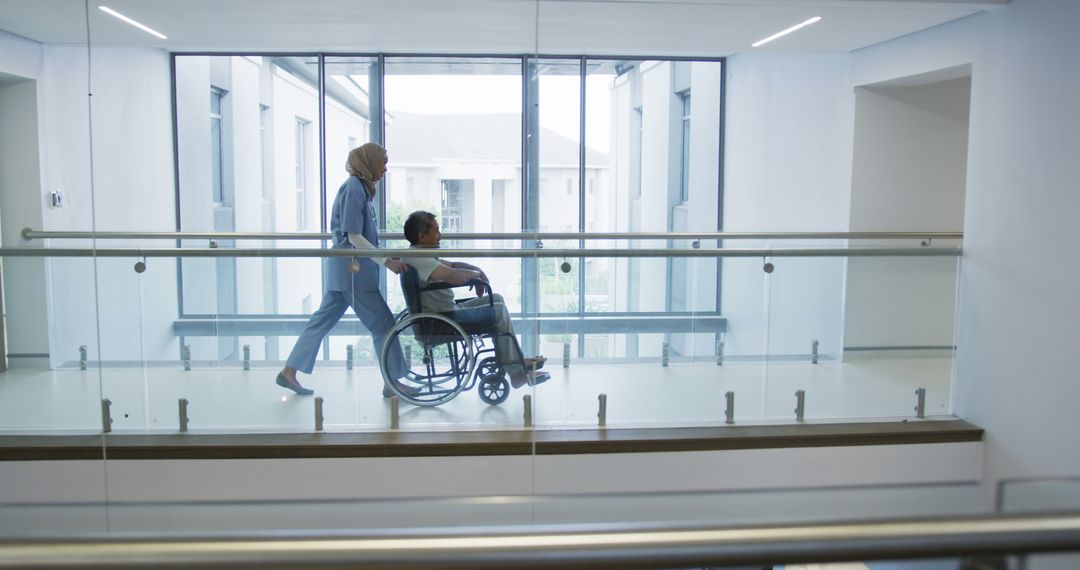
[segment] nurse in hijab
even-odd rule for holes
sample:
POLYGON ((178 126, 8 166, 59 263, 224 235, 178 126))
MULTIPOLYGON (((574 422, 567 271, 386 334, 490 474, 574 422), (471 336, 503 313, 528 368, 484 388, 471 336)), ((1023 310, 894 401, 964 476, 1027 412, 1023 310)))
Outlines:
MULTIPOLYGON (((298 371, 308 374, 312 372, 318 351, 323 339, 350 306, 371 334, 377 356, 394 323, 394 317, 380 291, 380 265, 399 275, 409 266, 401 261, 380 256, 374 200, 378 182, 387 171, 388 154, 383 147, 375 143, 367 143, 349 152, 346 167, 349 177, 338 191, 334 200, 330 221, 334 249, 354 249, 358 257, 359 271, 353 265, 355 258, 335 256, 328 258, 326 280, 327 288, 320 307, 310 318, 288 358, 285 367, 276 377, 276 384, 300 395, 311 395, 313 391, 301 385, 296 376, 298 371)), ((382 363, 394 378, 403 377, 406 365, 397 341, 387 355, 390 362, 382 363)), ((392 393, 384 386, 383 397, 389 397, 392 393)))

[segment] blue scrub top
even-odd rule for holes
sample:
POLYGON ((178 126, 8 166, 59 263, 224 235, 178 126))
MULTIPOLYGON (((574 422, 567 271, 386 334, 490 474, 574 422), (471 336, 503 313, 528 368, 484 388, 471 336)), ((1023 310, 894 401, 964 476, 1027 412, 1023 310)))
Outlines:
MULTIPOLYGON (((348 234, 360 234, 373 245, 379 245, 375 207, 365 184, 358 178, 351 175, 340 188, 334 200, 330 222, 334 249, 355 249, 348 239, 348 234)), ((369 258, 359 256, 360 270, 354 274, 348 270, 354 258, 344 257, 332 257, 327 264, 327 291, 350 291, 354 290, 379 291, 379 266, 369 258)))

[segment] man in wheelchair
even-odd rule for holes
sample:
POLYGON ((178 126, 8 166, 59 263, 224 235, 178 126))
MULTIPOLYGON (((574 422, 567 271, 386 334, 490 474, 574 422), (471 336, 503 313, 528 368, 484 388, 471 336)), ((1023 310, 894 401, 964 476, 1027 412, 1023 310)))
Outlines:
MULTIPOLYGON (((517 389, 527 384, 533 385, 542 383, 551 377, 548 373, 540 370, 546 359, 542 356, 524 358, 516 341, 509 313, 503 301, 502 296, 491 291, 487 277, 480 268, 464 262, 453 262, 431 257, 418 257, 407 260, 418 274, 423 312, 439 313, 453 319, 455 312, 471 308, 490 306, 494 309, 495 319, 494 341, 496 358, 510 376, 512 386, 517 389), (477 298, 456 302, 453 291, 448 288, 423 289, 434 283, 447 283, 453 285, 463 285, 478 279, 476 286, 477 298)), ((404 233, 413 248, 438 248, 441 240, 441 231, 435 215, 424 211, 416 211, 409 216, 404 225, 404 233)))

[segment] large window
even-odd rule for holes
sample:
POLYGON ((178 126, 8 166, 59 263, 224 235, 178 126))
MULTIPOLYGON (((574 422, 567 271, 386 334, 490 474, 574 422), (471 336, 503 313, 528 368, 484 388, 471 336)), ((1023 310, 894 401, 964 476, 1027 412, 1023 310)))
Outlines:
MULTIPOLYGON (((387 233, 400 233, 405 217, 416 209, 437 214, 444 232, 685 232, 718 230, 722 61, 532 56, 471 57, 367 56, 175 56, 180 231, 328 231, 329 208, 344 177, 347 152, 369 140, 384 142, 391 160, 377 197, 378 215, 387 233)), ((514 312, 577 319, 599 314, 710 312, 717 310, 716 261, 642 258, 484 259, 467 260, 483 267, 514 312)), ((283 259, 243 261, 235 272, 197 260, 182 261, 182 315, 300 315, 323 294, 319 260, 283 259), (234 281, 235 301, 223 302, 227 292, 208 284, 234 281)), ((635 335, 574 334, 538 340, 542 343, 571 343, 575 354, 611 357, 637 355, 635 335)), ((685 247, 662 241, 578 241, 546 242, 544 247, 685 247)), ((443 244, 464 247, 517 247, 520 242, 479 240, 443 244)), ((403 306, 395 281, 386 290, 393 310, 403 306)), ((329 352, 344 354, 344 344, 331 339, 329 352)), ((276 245, 321 247, 315 242, 280 242, 276 245)), ((667 338, 678 351, 683 341, 667 338)))
MULTIPOLYGON (((177 154, 178 230, 190 232, 294 232, 304 220, 309 231, 320 230, 319 202, 320 198, 319 138, 318 57, 292 56, 287 57, 175 55, 174 78, 177 154), (309 122, 301 145, 297 146, 297 116, 309 122), (307 201, 297 200, 298 188, 307 189, 307 201), (297 164, 302 164, 305 171, 298 176, 297 164), (300 205, 306 206, 309 212, 301 214, 300 205)), ((321 297, 323 287, 319 259, 228 259, 183 258, 178 261, 181 287, 180 308, 182 317, 221 318, 302 313, 304 296, 321 297)), ((278 358, 279 337, 270 334, 264 337, 240 338, 218 343, 208 337, 184 339, 196 354, 213 354, 223 359, 239 357, 238 346, 251 345, 251 358, 278 358)), ((321 247, 318 241, 307 242, 260 240, 234 241, 219 240, 218 247, 321 247)), ((206 247, 206 241, 191 241, 183 245, 206 247)))
MULTIPOLYGON (((408 213, 424 209, 438 215, 444 232, 462 231, 467 232, 520 231, 522 227, 522 58, 390 57, 385 59, 386 145, 390 160, 385 193, 387 232, 401 232, 408 213)), ((483 267, 497 292, 503 295, 512 312, 522 311, 521 260, 508 258, 490 259, 463 260, 483 267)), ((485 249, 498 246, 487 240, 447 242, 443 245, 485 249)), ((387 287, 392 310, 403 306, 397 285, 387 287)))

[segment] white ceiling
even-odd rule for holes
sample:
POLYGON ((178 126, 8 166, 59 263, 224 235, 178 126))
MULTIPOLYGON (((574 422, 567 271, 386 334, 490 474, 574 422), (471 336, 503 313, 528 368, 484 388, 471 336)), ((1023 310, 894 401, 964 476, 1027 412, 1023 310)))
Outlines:
POLYGON ((1008 0, 398 0, 377 2, 373 0, 91 0, 0 0, 0 29, 48 44, 86 44, 88 27, 94 45, 157 46, 170 51, 285 51, 507 54, 512 53, 726 56, 746 52, 847 52, 1007 4, 1008 0), (749 47, 753 42, 813 16, 821 16, 823 21, 757 49, 749 47), (168 35, 162 41, 100 11, 98 5, 106 5, 168 35))

